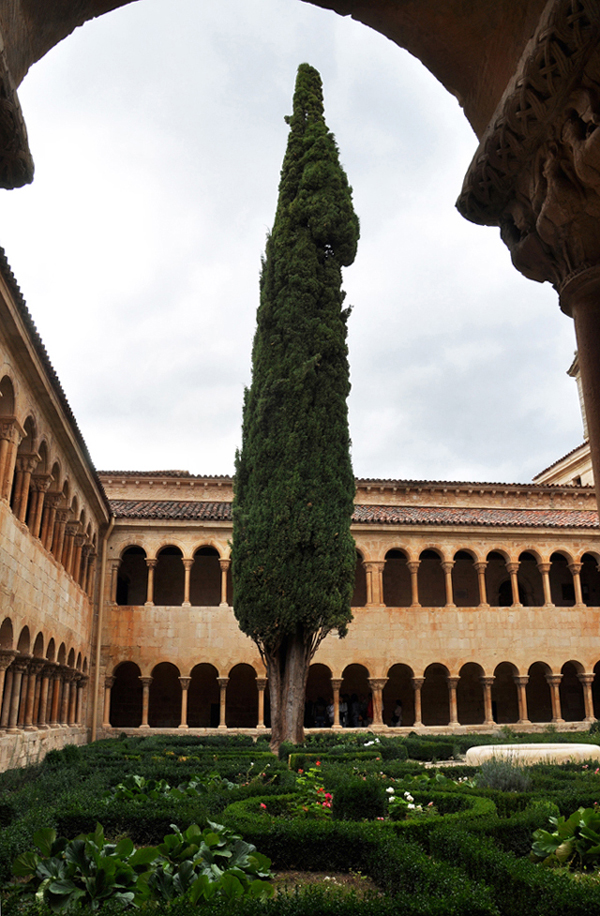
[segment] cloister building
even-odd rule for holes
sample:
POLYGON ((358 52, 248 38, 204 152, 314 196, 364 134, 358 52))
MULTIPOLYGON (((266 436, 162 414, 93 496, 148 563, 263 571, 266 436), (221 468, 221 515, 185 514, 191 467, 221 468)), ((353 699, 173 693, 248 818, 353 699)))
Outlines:
MULTIPOLYGON (((96 473, 76 421, 3 254, 0 274, 0 768, 38 759, 50 748, 131 730, 267 730, 269 722, 268 681, 256 646, 236 627, 230 565, 232 479, 191 475, 185 471, 96 473)), ((352 622, 346 639, 330 633, 313 659, 307 686, 307 725, 312 726, 309 707, 320 699, 334 704, 333 728, 341 728, 340 696, 372 697, 372 730, 389 730, 398 699, 404 713, 399 731, 489 730, 505 724, 521 728, 585 728, 600 715, 600 545, 595 493, 590 483, 589 450, 585 443, 527 484, 385 480, 358 480, 352 528, 358 551, 352 622)))

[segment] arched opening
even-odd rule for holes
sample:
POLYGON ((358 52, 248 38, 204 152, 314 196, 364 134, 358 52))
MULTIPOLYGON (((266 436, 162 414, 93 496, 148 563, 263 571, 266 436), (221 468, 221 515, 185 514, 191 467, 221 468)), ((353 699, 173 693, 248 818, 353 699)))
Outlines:
POLYGON ((598 560, 590 554, 586 553, 581 557, 582 567, 580 575, 581 579, 582 595, 584 604, 591 607, 600 607, 600 573, 598 567, 598 560))
POLYGON ((479 664, 470 662, 463 665, 459 673, 460 677, 457 686, 457 718, 461 725, 483 724, 485 718, 484 695, 481 680, 484 671, 479 664))
POLYGON ((14 416, 15 412, 15 405, 14 388, 11 380, 8 376, 4 376, 0 382, 0 417, 5 418, 14 416))
POLYGON ((0 627, 0 648, 10 650, 13 646, 13 640, 14 636, 13 631, 13 626, 10 618, 5 618, 0 627))
POLYGON ((499 724, 516 723, 519 719, 518 690, 514 679, 518 674, 518 670, 512 663, 502 662, 496 668, 494 672, 495 679, 492 686, 492 713, 495 722, 499 724))
POLYGON ((229 728, 255 728, 258 723, 258 691, 256 683, 256 673, 253 667, 247 664, 239 664, 230 670, 226 698, 226 723, 229 728))
POLYGON ((460 550, 454 555, 454 566, 452 570, 453 593, 454 603, 459 607, 474 607, 479 605, 479 590, 478 577, 474 565, 474 558, 468 551, 460 550))
POLYGON ((190 601, 193 606, 208 607, 219 606, 221 599, 221 574, 219 552, 214 548, 207 545, 198 549, 194 554, 194 562, 191 568, 190 577, 190 601))
POLYGON ((368 718, 370 686, 368 680, 369 672, 362 664, 350 664, 344 669, 340 692, 341 696, 347 695, 348 717, 348 727, 366 727, 368 718))
POLYGON ((74 669, 75 665, 75 652, 73 648, 70 649, 68 656, 67 667, 74 669))
POLYGON ((65 666, 66 662, 66 647, 64 643, 61 643, 58 652, 57 660, 59 665, 65 666))
POLYGON ((363 563, 363 558, 361 553, 357 550, 355 573, 355 578, 354 589, 351 604, 352 607, 364 607, 367 602, 366 573, 363 563))
POLYGON ((539 607, 544 604, 544 599, 543 586, 541 574, 538 568, 536 557, 529 552, 522 552, 519 557, 518 581, 519 585, 519 595, 523 594, 524 598, 519 599, 524 606, 530 606, 539 607))
POLYGON ((573 576, 568 568, 569 561, 564 555, 555 552, 551 556, 550 583, 552 603, 557 606, 573 606, 575 603, 575 596, 573 576))
POLYGON ((17 645, 17 651, 19 655, 30 655, 30 646, 31 640, 29 628, 26 625, 21 631, 17 645))
POLYGON ((145 604, 147 597, 148 567, 146 561, 146 552, 141 546, 131 546, 123 551, 118 572, 116 602, 120 606, 140 606, 145 604))
POLYGON ((158 554, 154 577, 154 604, 160 606, 182 606, 184 598, 184 571, 182 551, 178 547, 172 546, 166 546, 158 554))
POLYGON ((443 664, 433 663, 425 671, 425 679, 421 691, 422 715, 422 721, 424 725, 448 725, 450 717, 449 694, 447 681, 448 670, 443 664))
POLYGON ((550 722, 552 718, 552 712, 551 689, 546 680, 546 675, 551 673, 551 669, 546 663, 537 661, 529 669, 529 681, 526 687, 528 714, 529 720, 533 722, 550 722))
POLYGON ((419 601, 422 607, 444 607, 446 602, 445 579, 441 564, 441 558, 436 550, 426 549, 420 555, 420 565, 418 571, 418 583, 419 601))
POLYGON ((46 653, 46 657, 48 661, 54 662, 56 657, 56 647, 54 638, 51 638, 48 644, 47 652, 46 653))
POLYGON ((111 691, 110 722, 113 727, 127 727, 136 728, 140 726, 142 721, 142 704, 143 688, 140 679, 141 672, 137 664, 127 661, 118 665, 114 672, 115 680, 111 691))
POLYGON ((166 661, 157 665, 152 672, 152 680, 149 693, 149 726, 157 728, 177 728, 181 721, 181 685, 179 681, 179 669, 174 665, 166 661))
POLYGON ((191 673, 191 680, 188 690, 188 726, 198 728, 217 728, 219 724, 219 709, 220 693, 217 680, 218 674, 217 670, 213 665, 206 663, 200 663, 194 667, 191 673))
MULTIPOLYGON (((497 594, 497 606, 502 607, 509 607, 513 605, 513 599, 512 584, 510 578, 504 580, 499 586, 497 594)), ((518 587, 519 601, 521 605, 526 606, 528 605, 527 596, 521 582, 518 582, 518 587)))
POLYGON ((412 687, 413 670, 405 664, 395 664, 388 671, 388 679, 383 689, 383 720, 385 724, 392 726, 409 726, 414 724, 414 691, 412 687), (401 716, 398 715, 397 709, 401 709, 401 716))
POLYGON ((44 639, 43 635, 40 631, 35 640, 32 654, 36 658, 44 658, 44 639))
POLYGON ((411 603, 411 579, 407 564, 407 556, 402 550, 392 549, 386 553, 383 574, 383 588, 384 604, 388 607, 409 607, 411 603))
POLYGON ((305 727, 328 727, 333 724, 333 692, 331 684, 331 673, 329 668, 322 664, 312 664, 309 669, 305 695, 305 704, 304 723, 305 727))
POLYGON ((559 687, 562 717, 567 721, 582 721, 585 717, 585 704, 584 699, 583 686, 578 677, 578 674, 583 673, 583 667, 579 662, 571 661, 567 661, 561 669, 562 677, 559 687))

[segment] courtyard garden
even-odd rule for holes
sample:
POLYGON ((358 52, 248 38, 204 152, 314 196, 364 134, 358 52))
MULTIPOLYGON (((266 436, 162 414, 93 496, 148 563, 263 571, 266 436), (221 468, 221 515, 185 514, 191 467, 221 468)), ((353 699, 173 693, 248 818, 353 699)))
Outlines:
MULTIPOLYGON (((281 745, 279 759, 271 753, 266 739, 243 736, 170 736, 128 737, 50 752, 41 765, 0 774, 0 876, 3 916, 80 912, 187 915, 193 913, 280 916, 399 914, 407 916, 597 916, 600 910, 600 770, 597 763, 579 761, 523 767, 511 760, 492 759, 475 768, 460 762, 468 746, 499 741, 487 735, 387 738, 365 733, 311 736, 302 747, 281 745)), ((600 735, 504 735, 501 740, 599 743, 600 735)))

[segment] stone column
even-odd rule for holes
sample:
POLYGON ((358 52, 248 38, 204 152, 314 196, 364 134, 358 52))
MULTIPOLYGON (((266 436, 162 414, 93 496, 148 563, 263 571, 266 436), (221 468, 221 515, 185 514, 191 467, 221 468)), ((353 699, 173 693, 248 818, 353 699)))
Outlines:
POLYGON ((88 556, 85 584, 84 590, 91 599, 94 583, 94 576, 96 565, 97 553, 93 552, 93 547, 88 556))
POLYGON ((144 606, 154 606, 154 573, 157 563, 157 557, 152 559, 146 559, 146 563, 148 567, 147 594, 147 598, 144 606))
POLYGON ((519 716, 518 725, 530 725, 531 723, 528 718, 526 690, 526 686, 529 680, 529 675, 514 675, 513 677, 514 681, 517 686, 518 696, 518 702, 519 716))
POLYGON ((56 518, 51 551, 57 561, 61 563, 65 534, 65 529, 70 513, 69 509, 56 509, 56 518))
POLYGON ((45 661, 41 659, 33 659, 29 664, 27 680, 27 688, 25 698, 25 707, 24 728, 29 731, 38 729, 34 723, 33 718, 36 688, 38 676, 45 665, 45 661))
POLYGON ((104 685, 105 688, 104 693, 104 701, 103 728, 111 728, 110 719, 111 693, 115 680, 115 676, 110 676, 105 678, 104 685))
POLYGON ((452 570, 456 562, 452 561, 442 561, 441 566, 444 573, 445 581, 446 607, 455 607, 453 596, 452 570))
POLYGON ((190 607, 190 587, 191 569, 194 563, 194 559, 184 559, 182 560, 184 568, 184 597, 182 605, 184 607, 190 607))
POLYGON ((59 726, 59 711, 60 697, 62 685, 62 679, 60 667, 57 665, 52 674, 52 690, 51 713, 50 727, 55 728, 59 726))
POLYGON ((374 606, 373 572, 372 565, 370 562, 363 561, 363 566, 365 570, 366 592, 366 607, 374 606))
POLYGON ((227 587, 228 573, 231 563, 231 559, 220 559, 219 561, 221 573, 221 596, 220 607, 228 607, 227 596, 227 587))
POLYGON ((479 606, 487 608, 489 605, 487 599, 487 592, 486 587, 485 572, 488 565, 487 561, 474 562, 474 568, 478 575, 479 597, 479 606))
POLYGON ((582 595, 581 580, 580 575, 583 564, 575 562, 568 564, 568 568, 572 575, 574 588, 575 600, 575 607, 580 608, 584 608, 585 606, 582 595))
POLYGON ((482 684, 484 695, 484 725, 489 726, 494 726, 492 699, 492 687, 495 680, 495 676, 480 676, 480 683, 482 684))
POLYGON ((17 449, 25 434, 22 428, 15 417, 5 417, 0 420, 0 498, 6 501, 10 500, 17 449))
POLYGON ((76 724, 77 712, 77 691, 80 674, 77 672, 72 674, 69 686, 68 724, 70 728, 76 724))
POLYGON ((73 576, 73 564, 74 556, 75 538, 79 532, 79 522, 69 522, 65 529, 65 535, 62 558, 62 564, 67 574, 73 576))
POLYGON ((381 730, 384 726, 383 717, 383 703, 382 692, 389 678, 368 678, 372 693, 373 717, 372 727, 377 730, 381 730))
POLYGON ((60 716, 60 723, 62 727, 67 727, 69 723, 69 708, 71 684, 75 673, 66 667, 63 674, 63 689, 60 716))
POLYGON ((29 514, 27 520, 27 524, 33 537, 40 538, 40 533, 46 493, 52 480, 51 475, 37 475, 31 479, 31 487, 34 495, 32 500, 29 514))
POLYGON ((17 484, 15 494, 15 499, 14 514, 20 522, 24 523, 26 515, 29 494, 29 490, 32 474, 40 460, 40 456, 36 454, 28 454, 26 455, 18 455, 16 460, 17 472, 17 484))
POLYGON ((218 677, 217 681, 220 691, 220 709, 219 724, 218 728, 221 730, 227 730, 226 719, 226 691, 229 681, 229 677, 218 677))
POLYGON ((591 724, 597 720, 594 714, 594 709, 592 687, 593 682, 595 677, 594 673, 577 674, 578 679, 582 685, 583 689, 585 712, 585 721, 591 724))
POLYGON ((179 729, 188 729, 187 718, 187 711, 188 691, 191 681, 191 677, 178 677, 181 687, 181 709, 179 729))
POLYGON ((42 544, 46 550, 50 551, 51 549, 56 520, 56 512, 62 498, 60 493, 50 492, 45 496, 40 537, 42 544))
POLYGON ((411 607, 416 608, 421 607, 419 601, 418 578, 418 571, 420 564, 420 560, 407 561, 407 567, 409 571, 411 579, 411 607))
POLYGON ((551 563, 549 562, 542 563, 538 561, 537 566, 542 578, 544 601, 544 607, 553 607, 553 604, 551 594, 550 580, 549 575, 551 567, 551 563))
POLYGON ((513 602, 513 607, 522 607, 519 596, 518 577, 519 561, 506 563, 506 568, 510 576, 513 602))
POLYGON ((14 650, 4 650, 0 650, 0 728, 2 728, 1 719, 1 713, 3 708, 4 688, 7 686, 6 675, 7 670, 12 663, 16 654, 14 650))
POLYGON ((73 558, 70 571, 73 579, 79 586, 81 579, 82 551, 86 540, 85 535, 80 533, 75 535, 74 540, 73 558))
POLYGON ((41 678, 40 699, 37 724, 39 729, 47 729, 47 712, 49 691, 54 665, 53 663, 47 663, 41 673, 41 678))
POLYGON ((89 679, 87 676, 83 675, 79 678, 77 685, 77 696, 76 709, 75 724, 80 727, 83 723, 83 718, 85 694, 85 689, 89 679))
POLYGON ((11 664, 6 673, 2 703, 2 708, 0 720, 0 729, 5 730, 8 728, 12 698, 12 693, 14 678, 14 673, 15 669, 13 664, 11 664))
POLYGON ((561 712, 561 706, 559 686, 562 679, 562 674, 545 674, 545 681, 549 684, 551 692, 552 714, 552 723, 555 724, 564 722, 561 712))
POLYGON ((149 691, 153 678, 150 676, 139 676, 143 687, 142 704, 142 721, 140 727, 145 729, 149 728, 149 691))
POLYGON ((421 727, 423 723, 422 722, 421 696, 421 689, 424 683, 425 679, 424 677, 414 677, 411 679, 412 683, 412 687, 414 691, 414 722, 413 727, 421 727))
POLYGON ((458 676, 447 676, 446 680, 447 680, 449 695, 449 709, 450 715, 449 726, 456 726, 460 725, 457 713, 457 687, 460 677, 458 676))
POLYGON ((340 697, 340 691, 342 683, 342 678, 331 678, 331 684, 333 692, 334 714, 334 720, 332 728, 339 731, 342 727, 340 723, 340 711, 339 707, 340 697))
POLYGON ((109 565, 110 570, 109 601, 109 605, 115 606, 117 601, 117 593, 118 573, 121 563, 121 559, 112 560, 109 565))
POLYGON ((21 697, 23 677, 28 667, 28 660, 17 657, 13 663, 12 667, 14 670, 11 701, 8 726, 8 732, 13 734, 18 732, 18 720, 21 697))
POLYGON ((367 570, 370 570, 371 580, 371 604, 374 606, 384 606, 383 585, 383 572, 385 565, 385 561, 372 561, 365 564, 367 570))
POLYGON ((258 693, 258 720, 257 729, 265 729, 264 716, 265 696, 265 692, 268 681, 267 676, 257 676, 256 682, 258 693))

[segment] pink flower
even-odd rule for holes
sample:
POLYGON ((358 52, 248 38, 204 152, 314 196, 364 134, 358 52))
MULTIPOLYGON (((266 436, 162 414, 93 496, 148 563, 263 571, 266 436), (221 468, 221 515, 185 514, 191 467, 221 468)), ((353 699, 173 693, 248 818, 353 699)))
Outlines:
POLYGON ((298 774, 303 774, 303 769, 300 769, 296 772, 298 772, 298 774))
POLYGON ((316 766, 320 766, 320 761, 316 761, 316 766))
POLYGON ((266 810, 267 807, 265 803, 260 803, 260 806, 261 808, 266 810))

